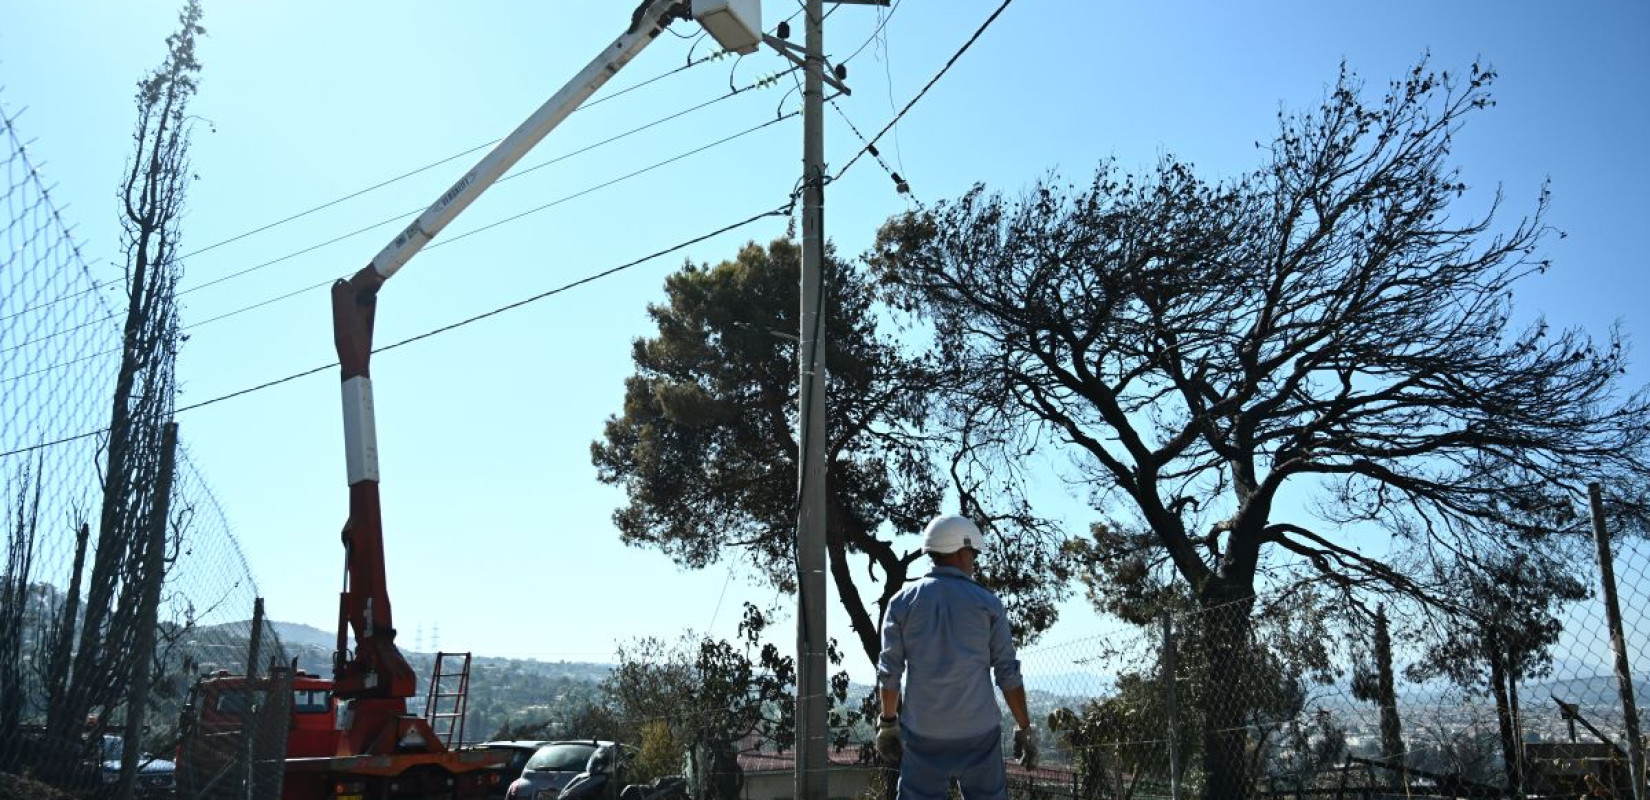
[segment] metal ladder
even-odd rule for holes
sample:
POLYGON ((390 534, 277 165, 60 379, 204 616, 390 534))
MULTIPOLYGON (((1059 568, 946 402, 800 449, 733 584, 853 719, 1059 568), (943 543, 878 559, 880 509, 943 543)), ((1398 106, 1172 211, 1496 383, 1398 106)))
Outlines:
POLYGON ((426 696, 425 718, 435 735, 442 739, 445 746, 449 749, 464 742, 464 719, 467 709, 467 695, 471 656, 469 652, 458 653, 438 652, 435 656, 429 691, 426 696), (460 662, 452 667, 447 664, 449 659, 460 662))

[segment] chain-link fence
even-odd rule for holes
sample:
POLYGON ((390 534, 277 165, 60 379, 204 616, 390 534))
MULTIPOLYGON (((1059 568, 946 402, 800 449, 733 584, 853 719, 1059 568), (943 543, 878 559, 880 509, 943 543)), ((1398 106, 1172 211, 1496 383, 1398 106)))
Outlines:
MULTIPOLYGON (((1643 726, 1637 748, 1627 732, 1650 696, 1650 541, 1620 535, 1610 541, 1622 657, 1636 696, 1623 694, 1599 551, 1587 536, 1568 536, 1543 543, 1548 552, 1461 579, 1457 596, 1432 597, 1429 604, 1389 597, 1350 601, 1345 587, 1322 579, 1284 585, 1253 598, 1201 608, 1192 603, 1136 625, 1117 621, 1115 632, 1075 640, 1053 640, 1020 650, 1032 718, 1040 732, 1041 760, 1032 770, 1008 762, 1009 792, 1015 799, 1158 800, 1201 798, 1268 798, 1272 800, 1395 800, 1415 798, 1545 798, 1633 800, 1631 764, 1643 754, 1643 726)), ((695 783, 700 799, 788 800, 794 796, 794 750, 746 738, 725 774, 712 770, 695 783)), ((829 797, 892 800, 897 773, 882 769, 868 745, 874 732, 867 718, 849 727, 848 746, 830 752, 829 797)), ((633 735, 654 724, 679 728, 726 711, 657 704, 656 716, 627 725, 633 735)), ((1003 749, 1009 754, 1013 723, 1005 708, 1003 749)), ((589 729, 574 721, 560 731, 583 737, 589 729)))
MULTIPOLYGON (((122 339, 121 282, 101 282, 87 263, 29 153, 14 117, 0 112, 0 172, 4 177, 0 253, 0 485, 4 487, 4 564, 0 571, 0 772, 10 781, 27 780, 22 797, 51 785, 82 795, 129 797, 172 791, 182 712, 196 679, 205 671, 246 671, 249 661, 287 661, 279 640, 266 630, 255 635, 249 624, 258 592, 227 517, 172 426, 152 480, 106 481, 110 442, 108 434, 122 339), (114 535, 111 518, 138 535, 114 535)), ((272 752, 284 752, 284 727, 272 752)))
POLYGON ((1035 718, 1044 731, 1044 763, 1035 774, 1009 770, 1016 794, 1114 800, 1177 797, 1494 797, 1635 798, 1632 766, 1644 758, 1643 715, 1650 692, 1650 543, 1620 535, 1609 543, 1620 631, 1611 620, 1600 550, 1584 539, 1560 543, 1562 574, 1543 572, 1523 560, 1479 583, 1465 580, 1447 609, 1393 600, 1350 608, 1320 583, 1206 609, 1168 613, 1147 627, 1120 625, 1122 633, 1021 651, 1035 718))

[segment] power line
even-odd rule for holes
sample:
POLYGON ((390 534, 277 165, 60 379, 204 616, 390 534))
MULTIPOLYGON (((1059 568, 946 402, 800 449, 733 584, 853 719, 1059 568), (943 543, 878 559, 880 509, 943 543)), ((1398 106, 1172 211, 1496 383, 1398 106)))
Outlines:
MULTIPOLYGON (((183 255, 181 258, 188 258, 301 218, 447 163, 498 143, 502 139, 495 139, 406 172, 402 174, 287 217, 231 237, 183 255)), ((572 113, 587 109, 719 57, 723 50, 696 60, 690 59, 688 63, 601 98, 584 103, 572 113)), ((516 175, 522 174, 588 151, 696 110, 726 97, 724 96, 684 111, 668 116, 560 157, 520 171, 516 175)))
MULTIPOLYGON (((512 173, 500 179, 497 183, 503 183, 529 173, 574 157, 664 123, 681 117, 750 90, 764 87, 774 78, 765 78, 746 86, 738 88, 712 99, 670 115, 665 116, 574 151, 552 158, 512 173)), ((420 208, 406 211, 320 243, 180 291, 181 295, 204 289, 335 243, 385 225, 397 222, 424 209, 420 208)), ((556 201, 561 202, 595 190, 591 189, 556 201)), ((602 188, 615 181, 594 188, 602 188)), ((432 248, 442 243, 434 243, 432 248)), ((454 237, 443 241, 452 241, 454 237)))
MULTIPOLYGON (((788 205, 758 213, 739 221, 662 249, 628 262, 468 318, 376 348, 372 352, 376 354, 439 335, 602 279, 679 250, 753 223, 765 217, 787 215, 790 209, 788 205)), ((337 366, 335 362, 279 379, 177 409, 179 413, 209 405, 283 383, 337 366)))
POLYGON ((933 87, 994 22, 1014 0, 1004 0, 979 27, 969 39, 953 54, 936 74, 878 133, 839 170, 832 180, 838 180, 863 155, 870 151, 875 144, 933 87))
MULTIPOLYGON (((727 137, 517 214, 432 244, 427 249, 432 249, 508 223, 613 185, 752 133, 797 115, 794 111, 763 122, 727 137)), ((570 158, 749 91, 769 86, 788 73, 796 71, 793 67, 673 114, 663 117, 569 153, 553 158, 506 176, 500 183, 570 158)), ((421 208, 395 215, 321 242, 179 291, 180 296, 226 282, 329 246, 385 225, 397 222, 421 208)), ((0 352, 10 352, 43 342, 100 323, 118 319, 118 314, 111 312, 104 317, 83 322, 4 348, 0 352)), ((303 288, 184 327, 188 329, 243 313, 330 283, 329 281, 303 288)))
POLYGON ((866 150, 889 176, 895 185, 898 194, 910 194, 910 188, 905 179, 896 171, 889 166, 875 147, 868 142, 863 134, 841 108, 839 104, 832 100, 830 105, 861 141, 866 143, 866 150))
POLYGON ((496 144, 501 140, 495 139, 405 172, 396 176, 312 207, 305 210, 224 239, 180 256, 180 259, 186 259, 241 240, 310 215, 409 178, 496 144))
MULTIPOLYGON (((877 38, 904 0, 895 0, 886 14, 880 15, 879 23, 863 43, 852 53, 837 63, 845 66, 877 38)), ((835 7, 831 10, 834 14, 835 7)))
POLYGON ((724 138, 685 152, 574 194, 449 238, 441 242, 431 244, 427 249, 432 249, 499 226, 634 177, 721 145, 768 127, 798 115, 801 112, 793 112, 766 121, 724 138))
MULTIPOLYGON (((639 169, 627 174, 587 188, 534 208, 430 244, 425 250, 433 250, 512 222, 662 167, 712 148, 722 145, 793 117, 799 112, 769 120, 718 140, 639 169)), ((331 284, 332 278, 322 282, 222 314, 203 321, 184 326, 184 331, 256 309, 331 284)))
MULTIPOLYGON (((231 236, 182 255, 179 260, 186 259, 267 231, 393 184, 497 144, 502 139, 494 139, 412 169, 398 175, 282 218, 231 236)), ((718 51, 698 59, 689 58, 685 64, 600 98, 583 103, 575 112, 596 106, 696 66, 722 57, 727 51, 718 51)), ((53 299, 0 317, 0 321, 49 307, 112 285, 117 285, 115 281, 94 281, 89 288, 53 299)), ((634 132, 634 130, 563 157, 569 157, 634 132)), ((656 122, 635 130, 646 129, 656 122)), ((664 119, 674 119, 678 114, 664 119)))
MULTIPOLYGON (((288 216, 229 237, 182 255, 179 259, 186 259, 269 230, 382 188, 498 143, 500 138, 487 142, 418 167, 391 178, 288 216)), ((600 98, 588 101, 573 111, 588 109, 704 63, 720 59, 730 51, 720 50, 696 59, 691 57, 691 49, 686 63, 600 98)), ((582 149, 520 171, 504 178, 500 182, 582 153, 727 98, 741 90, 735 90, 716 99, 644 125, 582 149)), ((1 321, 42 309, 117 284, 113 281, 94 281, 88 288, 1 316, 1 321)), ((384 221, 253 268, 257 269, 341 240, 389 222, 384 221)), ((252 270, 244 270, 235 274, 187 289, 183 293, 215 284, 252 270)), ((695 45, 706 35, 702 32, 693 39, 695 45)), ((772 78, 757 82, 767 83, 772 78)), ((795 12, 786 21, 795 17, 795 12)))
MULTIPOLYGON (((373 349, 374 354, 391 350, 478 322, 616 274, 771 216, 789 216, 791 203, 768 210, 653 252, 636 259, 488 311, 373 349)), ((203 401, 179 407, 174 411, 174 415, 200 408, 276 386, 336 367, 336 361, 203 401)), ((100 435, 107 432, 107 427, 0 453, 0 458, 6 458, 100 435)))
MULTIPOLYGON (((434 249, 489 229, 497 227, 590 193, 744 136, 797 115, 800 112, 791 112, 716 141, 595 186, 590 187, 515 216, 431 244, 427 249, 434 249)), ((251 311, 330 285, 334 279, 328 279, 184 326, 179 330, 189 330, 251 311)), ((117 347, 0 380, 1 385, 119 352, 117 347)), ((386 223, 379 223, 260 265, 265 266, 317 249, 386 223)), ((108 321, 117 318, 112 315, 57 332, 23 344, 30 344, 98 322, 108 321)))
MULTIPOLYGON (((838 179, 857 162, 859 158, 872 150, 877 142, 903 118, 949 70, 995 21, 1014 0, 1004 0, 995 10, 947 61, 942 67, 906 105, 839 170, 832 180, 838 179)), ((650 259, 695 243, 770 215, 789 215, 789 206, 783 209, 766 212, 736 224, 630 263, 534 297, 461 322, 380 348, 374 352, 395 348, 537 300, 644 262, 650 259)), ((179 412, 201 407, 276 385, 327 369, 335 365, 327 365, 292 375, 251 388, 180 408, 179 412)), ((795 115, 793 111, 750 129, 615 180, 588 190, 584 193, 594 190, 701 151, 762 128, 795 115)), ((6 457, 97 435, 104 432, 100 430, 2 453, 0 457, 6 457)), ((548 204, 533 211, 541 210, 555 204, 548 204)), ((481 229, 454 238, 463 238, 481 229)), ((229 316, 249 309, 243 309, 224 316, 229 316)), ((298 292, 308 291, 316 287, 311 286, 298 292)), ((500 222, 486 227, 496 227, 500 222)), ((274 299, 258 305, 266 305, 274 299)), ((523 214, 510 219, 519 219, 523 214)))

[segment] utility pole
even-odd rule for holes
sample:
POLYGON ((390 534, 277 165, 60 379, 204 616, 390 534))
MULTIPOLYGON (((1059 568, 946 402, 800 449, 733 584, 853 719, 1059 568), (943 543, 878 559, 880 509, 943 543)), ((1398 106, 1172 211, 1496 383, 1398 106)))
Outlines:
MULTIPOLYGON (((797 688, 796 701, 797 751, 794 796, 798 800, 826 800, 828 792, 827 768, 829 699, 827 694, 826 567, 827 484, 825 391, 828 372, 826 364, 823 207, 825 181, 823 112, 825 84, 848 95, 840 66, 834 75, 826 75, 822 25, 824 0, 805 0, 805 45, 799 59, 794 45, 769 34, 763 40, 786 58, 804 68, 802 228, 802 268, 800 294, 799 381, 799 458, 797 540, 799 607, 797 626, 797 688)), ((887 6, 890 0, 828 0, 833 3, 887 6)))
POLYGON ((828 697, 825 690, 827 673, 826 592, 826 438, 825 389, 827 372, 824 330, 823 235, 824 147, 823 138, 823 89, 824 83, 823 0, 805 0, 805 46, 802 243, 799 380, 801 472, 799 479, 798 539, 798 586, 799 590, 797 688, 797 753, 794 797, 798 800, 824 800, 828 797, 827 748, 828 697))

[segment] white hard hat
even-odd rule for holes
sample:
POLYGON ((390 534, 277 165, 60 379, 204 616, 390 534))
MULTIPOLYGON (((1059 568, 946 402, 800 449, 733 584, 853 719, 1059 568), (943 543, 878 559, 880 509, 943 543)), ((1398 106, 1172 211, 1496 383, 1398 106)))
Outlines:
POLYGON ((955 515, 941 515, 929 522, 925 529, 923 549, 926 553, 947 554, 954 553, 966 546, 977 551, 983 549, 983 535, 975 523, 966 517, 955 515))

